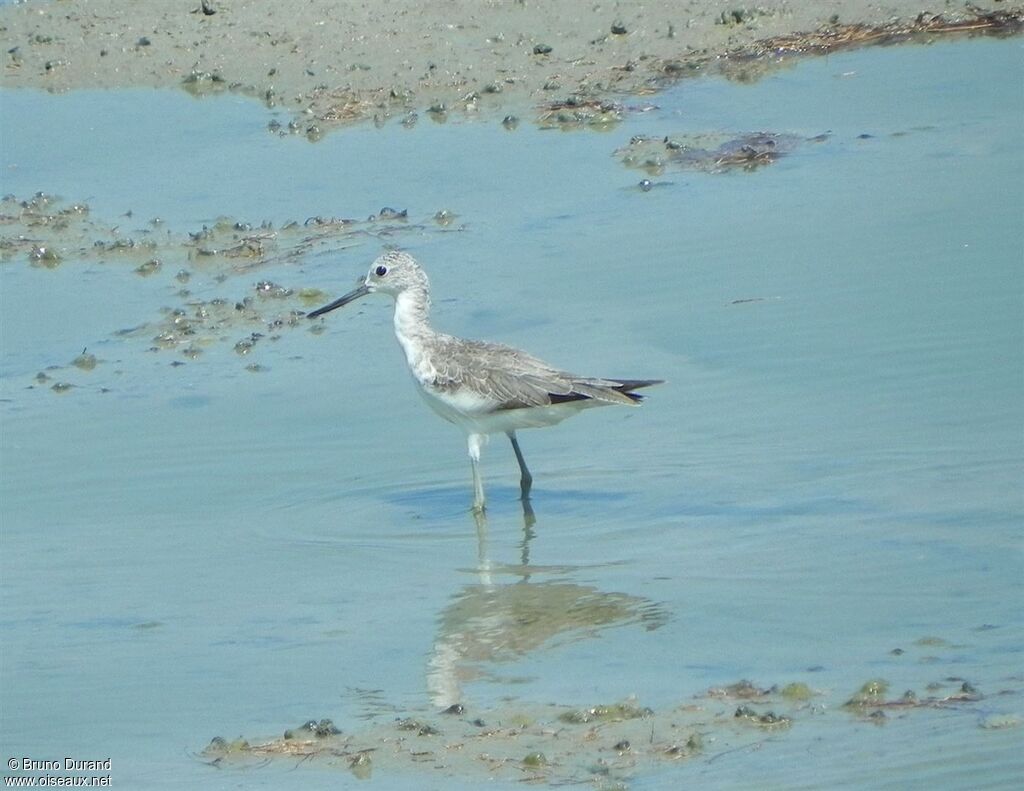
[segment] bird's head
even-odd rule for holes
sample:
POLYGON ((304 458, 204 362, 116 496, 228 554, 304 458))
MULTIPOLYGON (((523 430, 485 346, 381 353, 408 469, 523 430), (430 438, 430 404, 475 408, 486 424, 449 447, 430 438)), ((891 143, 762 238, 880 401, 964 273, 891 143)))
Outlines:
POLYGON ((428 280, 426 274, 410 254, 399 251, 391 251, 378 257, 373 263, 358 287, 336 300, 306 315, 310 318, 314 318, 341 307, 368 294, 379 292, 387 294, 395 298, 403 292, 413 289, 418 289, 426 292, 428 288, 428 280))

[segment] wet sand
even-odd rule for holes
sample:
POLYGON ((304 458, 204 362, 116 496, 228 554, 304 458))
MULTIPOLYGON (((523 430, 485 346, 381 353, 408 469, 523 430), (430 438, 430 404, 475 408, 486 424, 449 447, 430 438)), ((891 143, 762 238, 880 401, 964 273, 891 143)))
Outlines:
POLYGON ((5 54, 3 85, 61 91, 84 88, 183 87, 198 93, 234 90, 293 112, 296 124, 323 130, 352 121, 458 113, 543 118, 562 109, 604 118, 618 98, 650 93, 681 77, 721 68, 738 69, 740 77, 788 55, 884 41, 916 32, 935 35, 950 29, 977 27, 979 19, 998 19, 996 27, 1019 30, 1024 8, 986 1, 970 9, 924 6, 917 0, 878 3, 860 0, 805 3, 770 0, 748 7, 729 2, 581 2, 543 3, 532 0, 455 0, 441 4, 401 0, 386 5, 328 0, 303 5, 257 0, 196 0, 193 6, 146 0, 130 4, 109 0, 75 3, 35 0, 0 7, 0 36, 5 54))

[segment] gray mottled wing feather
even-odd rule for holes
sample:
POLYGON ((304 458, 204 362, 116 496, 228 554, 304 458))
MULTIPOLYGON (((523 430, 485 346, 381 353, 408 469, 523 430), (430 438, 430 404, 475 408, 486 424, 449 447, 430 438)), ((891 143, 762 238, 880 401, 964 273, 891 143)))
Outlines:
POLYGON ((435 386, 444 389, 467 387, 494 401, 498 410, 545 406, 566 401, 592 399, 599 402, 634 405, 640 400, 638 396, 626 394, 630 385, 642 387, 656 382, 635 380, 628 382, 607 379, 583 377, 557 370, 540 360, 524 352, 504 345, 457 339, 450 337, 444 339, 440 352, 433 361, 437 374, 435 386))

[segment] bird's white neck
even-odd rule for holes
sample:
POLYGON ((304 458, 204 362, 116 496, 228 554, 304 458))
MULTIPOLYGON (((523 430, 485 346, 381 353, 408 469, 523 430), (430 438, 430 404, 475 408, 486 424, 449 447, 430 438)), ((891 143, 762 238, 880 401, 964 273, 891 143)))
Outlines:
POLYGON ((410 289, 397 294, 395 301, 394 322, 396 334, 410 337, 430 333, 429 317, 430 301, 426 292, 416 289, 410 289))
POLYGON ((424 290, 410 289, 398 294, 395 299, 394 322, 395 334, 405 354, 410 367, 416 374, 424 361, 422 357, 423 347, 422 341, 434 333, 429 323, 429 313, 430 303, 429 296, 424 290))

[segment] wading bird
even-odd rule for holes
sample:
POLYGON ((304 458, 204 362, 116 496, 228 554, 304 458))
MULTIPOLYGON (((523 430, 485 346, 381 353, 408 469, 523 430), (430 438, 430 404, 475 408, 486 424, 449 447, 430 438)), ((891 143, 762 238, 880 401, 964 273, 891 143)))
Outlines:
POLYGON ((504 432, 510 440, 521 472, 521 499, 528 502, 532 480, 516 436, 517 429, 551 426, 587 408, 613 404, 636 406, 644 398, 634 391, 661 383, 661 380, 634 380, 585 377, 561 371, 520 350, 504 345, 459 338, 436 331, 429 322, 430 294, 427 274, 409 254, 395 250, 376 258, 362 283, 349 293, 307 315, 314 319, 371 293, 386 293, 394 299, 394 330, 420 394, 435 412, 465 431, 472 469, 474 493, 473 510, 482 514, 486 505, 479 465, 481 449, 489 434, 504 432))

